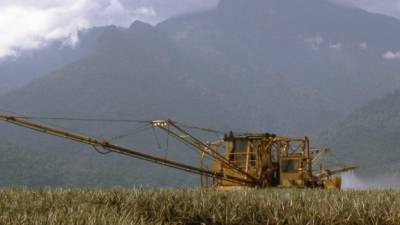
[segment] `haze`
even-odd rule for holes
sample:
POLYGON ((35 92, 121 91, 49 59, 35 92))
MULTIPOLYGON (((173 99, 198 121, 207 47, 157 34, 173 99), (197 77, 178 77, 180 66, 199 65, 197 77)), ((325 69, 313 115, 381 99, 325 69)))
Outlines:
MULTIPOLYGON (((175 15, 217 7, 218 0, 107 0, 59 0, 55 1, 45 0, 5 0, 0 3, 0 31, 2 35, 0 38, 0 57, 13 56, 17 56, 21 50, 32 49, 37 49, 47 45, 51 41, 62 39, 66 46, 74 47, 79 41, 77 34, 79 30, 86 29, 95 26, 102 26, 111 24, 126 27, 135 20, 141 20, 154 24, 175 15)), ((400 17, 400 3, 395 0, 373 1, 375 0, 334 0, 337 2, 349 6, 362 8, 369 11, 381 13, 396 17, 400 17)), ((393 57, 400 57, 394 54, 393 57)))

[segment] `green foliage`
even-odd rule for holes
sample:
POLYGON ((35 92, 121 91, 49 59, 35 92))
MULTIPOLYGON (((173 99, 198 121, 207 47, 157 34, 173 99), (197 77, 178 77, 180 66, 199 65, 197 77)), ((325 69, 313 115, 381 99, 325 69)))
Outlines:
MULTIPOLYGON (((291 0, 270 1, 260 0, 225 0, 215 10, 175 17, 155 26, 137 22, 127 29, 112 26, 98 29, 94 34, 87 36, 88 47, 82 41, 82 52, 68 59, 69 64, 50 54, 49 58, 61 63, 47 62, 55 66, 65 65, 42 78, 0 97, 0 108, 25 114, 61 117, 115 118, 140 119, 169 118, 227 131, 266 132, 300 136, 313 134, 335 120, 371 99, 397 87, 400 64, 381 58, 386 51, 399 49, 400 22, 395 19, 354 9, 343 8, 325 1, 311 0, 295 2, 291 0), (369 49, 361 49, 360 44, 365 42, 369 49)), ((98 157, 85 152, 86 147, 36 135, 0 124, 0 143, 10 142, 18 146, 17 151, 2 152, 9 155, 0 179, 5 184, 71 186, 118 185, 129 186, 133 184, 170 185, 189 183, 184 176, 122 157, 98 157), (19 155, 19 149, 31 149, 32 153, 19 155)), ((364 134, 371 143, 385 143, 385 149, 395 148, 397 142, 375 142, 367 135, 373 132, 361 128, 349 131, 347 136, 351 143, 343 147, 335 143, 350 143, 337 138, 331 147, 329 141, 321 143, 343 153, 340 159, 355 159, 364 157, 363 168, 379 169, 379 165, 391 158, 390 166, 395 167, 396 155, 385 152, 386 158, 374 153, 379 146, 369 151, 361 144, 365 139, 353 139, 354 135, 364 134)), ((107 137, 125 132, 130 129, 126 124, 111 126, 64 123, 57 126, 101 137, 107 137)), ((176 148, 170 158, 184 160, 194 159, 176 148)), ((30 73, 31 67, 18 64, 10 68, 20 68, 22 73, 30 73)), ((148 153, 157 153, 155 145, 142 145, 148 153)), ((154 139, 140 138, 139 142, 154 142, 154 139)), ((139 146, 138 142, 129 141, 130 146, 139 146)))
POLYGON ((400 92, 396 91, 382 98, 373 101, 353 113, 346 118, 338 122, 328 129, 321 133, 319 142, 328 144, 331 148, 335 150, 336 155, 342 160, 355 163, 361 165, 360 172, 362 175, 366 175, 388 173, 398 173, 400 166, 399 160, 400 132, 400 92))
POLYGON ((96 40, 106 27, 100 27, 98 28, 92 28, 85 30, 79 31, 79 44, 72 49, 65 45, 62 40, 58 41, 54 41, 46 44, 46 46, 39 49, 20 51, 17 57, 1 58, 0 61, 0 72, 1 76, 0 95, 1 95, 11 90, 22 87, 33 80, 43 76, 68 64, 92 54, 96 46, 96 40))
POLYGON ((118 186, 131 187, 135 185, 151 186, 155 187, 164 186, 175 186, 192 185, 198 181, 198 177, 171 169, 143 162, 130 158, 111 154, 106 156, 100 155, 93 151, 87 155, 81 154, 78 159, 72 160, 57 154, 53 155, 45 150, 34 150, 27 148, 20 148, 13 145, 2 145, 0 149, 0 186, 18 186, 41 187, 45 186, 56 187, 103 187, 118 186))
POLYGON ((42 189, 38 190, 26 189, 0 189, 0 224, 46 224, 51 225, 74 224, 122 224, 236 224, 240 225, 249 224, 284 224, 291 225, 310 224, 329 225, 333 224, 350 225, 356 224, 373 225, 395 225, 400 223, 400 191, 336 191, 314 190, 278 190, 255 190, 225 191, 190 189, 153 190, 139 189, 42 189))

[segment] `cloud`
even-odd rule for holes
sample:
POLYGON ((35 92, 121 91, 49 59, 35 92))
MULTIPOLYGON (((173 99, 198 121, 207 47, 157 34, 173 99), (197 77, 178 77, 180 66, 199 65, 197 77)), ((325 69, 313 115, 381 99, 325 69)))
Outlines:
POLYGON ((79 40, 77 35, 78 31, 89 27, 113 24, 120 26, 128 26, 135 20, 139 19, 154 23, 158 20, 156 11, 152 7, 144 5, 136 8, 130 8, 126 7, 118 0, 59 0, 55 1, 45 0, 3 0, 0 4, 0 58, 5 56, 16 55, 22 50, 39 48, 54 40, 63 39, 64 43, 73 46, 77 44, 79 40))
POLYGON ((364 10, 376 13, 385 14, 393 17, 400 18, 400 1, 398 0, 329 0, 332 2, 338 3, 346 6, 362 8, 364 10))
POLYGON ((305 42, 314 50, 318 50, 321 45, 325 42, 324 38, 319 34, 314 35, 316 36, 305 38, 305 42))
POLYGON ((400 60, 400 51, 397 52, 387 51, 383 56, 384 59, 391 60, 400 60))
POLYGON ((155 18, 156 14, 155 10, 151 7, 141 6, 135 9, 131 9, 127 8, 118 1, 120 0, 110 0, 110 3, 104 10, 101 14, 101 18, 97 18, 96 21, 101 21, 103 17, 106 20, 101 23, 112 24, 122 26, 129 26, 134 20, 139 19, 149 20, 151 18, 155 18))
POLYGON ((360 49, 364 50, 368 50, 368 44, 365 42, 361 42, 359 45, 360 49))
POLYGON ((334 49, 341 49, 343 46, 343 44, 339 42, 340 43, 333 44, 329 44, 329 48, 334 49))
POLYGON ((120 2, 126 6, 133 8, 136 8, 144 5, 153 7, 157 12, 158 16, 163 18, 167 18, 181 14, 183 14, 194 11, 201 11, 216 8, 218 4, 219 0, 120 0, 120 2))

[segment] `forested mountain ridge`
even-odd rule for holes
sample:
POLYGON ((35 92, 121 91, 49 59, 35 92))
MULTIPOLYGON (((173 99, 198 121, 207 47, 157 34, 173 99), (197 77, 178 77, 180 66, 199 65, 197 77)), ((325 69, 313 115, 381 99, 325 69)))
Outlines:
POLYGON ((400 169, 399 156, 400 151, 399 146, 400 142, 399 138, 400 134, 400 90, 398 90, 382 98, 374 100, 365 106, 358 109, 348 117, 336 123, 321 133, 320 138, 321 142, 325 143, 332 147, 340 158, 350 160, 360 165, 360 171, 363 175, 383 173, 399 173, 400 169))
MULTIPOLYGON (((311 0, 296 2, 285 0, 255 0, 250 2, 242 0, 223 0, 215 10, 171 18, 155 26, 136 21, 127 29, 111 26, 104 29, 97 39, 93 53, 62 67, 22 88, 10 92, 0 97, 0 108, 29 115, 64 116, 70 117, 143 119, 170 118, 221 130, 268 132, 300 136, 314 134, 373 99, 382 96, 398 87, 398 71, 400 64, 394 59, 385 56, 387 52, 400 50, 400 21, 388 17, 342 7, 321 1, 311 0)), ((84 158, 86 163, 77 165, 70 177, 81 176, 78 171, 102 171, 94 174, 86 174, 89 180, 95 180, 109 171, 116 179, 107 184, 126 184, 126 180, 131 180, 133 185, 142 183, 143 177, 167 185, 176 174, 170 170, 167 177, 164 169, 133 160, 116 157, 111 160, 100 161, 90 153, 81 151, 85 147, 37 135, 1 123, 0 139, 27 149, 39 149, 62 159, 66 164, 84 158), (133 174, 120 172, 125 171, 141 171, 133 174)), ((60 126, 99 136, 109 137, 129 129, 130 124, 118 125, 96 125, 61 123, 60 126)), ((156 154, 154 140, 147 137, 135 141, 133 137, 122 143, 142 146, 156 154)), ((186 160, 194 159, 176 148, 168 156, 186 160)), ((80 179, 59 184, 78 185, 82 183, 80 179)), ((340 157, 357 157, 358 151, 353 152, 340 157)), ((183 178, 172 183, 186 182, 183 178)))
POLYGON ((17 56, 8 57, 0 60, 0 77, 1 81, 0 86, 0 95, 15 89, 20 88, 34 80, 44 76, 61 67, 92 54, 95 49, 98 36, 101 35, 106 27, 96 27, 89 29, 80 31, 77 35, 79 42, 72 46, 66 41, 54 41, 39 49, 27 50, 19 52, 17 56))

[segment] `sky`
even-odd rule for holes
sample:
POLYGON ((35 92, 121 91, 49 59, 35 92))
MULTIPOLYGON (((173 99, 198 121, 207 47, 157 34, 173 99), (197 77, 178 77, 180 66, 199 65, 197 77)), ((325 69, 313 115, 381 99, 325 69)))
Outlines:
MULTIPOLYGON (((62 40, 67 45, 73 47, 79 42, 77 33, 80 30, 96 26, 102 26, 112 24, 124 27, 128 26, 137 19, 154 24, 174 15, 216 7, 219 0, 0 0, 0 58, 11 56, 17 56, 21 50, 39 49, 54 40, 62 40)), ((385 14, 400 18, 400 0, 330 0, 349 6, 359 7, 371 11, 385 14)), ((387 55, 390 57, 395 55, 387 55)))
POLYGON ((400 0, 330 0, 338 3, 349 6, 358 7, 368 11, 387 15, 398 18, 400 19, 400 0))
POLYGON ((137 19, 154 24, 170 16, 183 13, 194 10, 201 10, 206 8, 215 6, 216 0, 0 0, 0 58, 8 56, 16 56, 22 50, 39 48, 54 40, 63 39, 65 44, 72 47, 78 43, 77 31, 95 26, 102 26, 112 24, 124 27, 128 26, 137 19))

